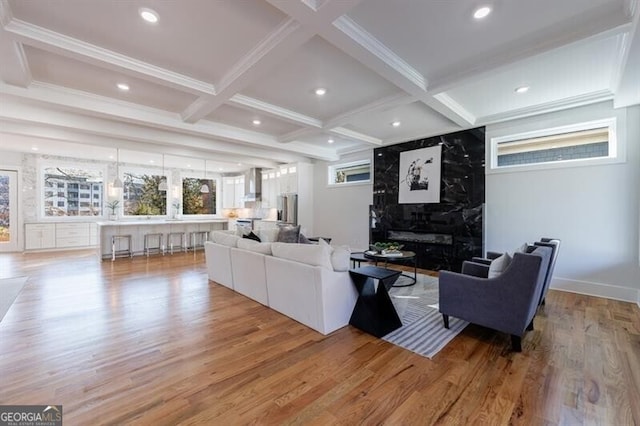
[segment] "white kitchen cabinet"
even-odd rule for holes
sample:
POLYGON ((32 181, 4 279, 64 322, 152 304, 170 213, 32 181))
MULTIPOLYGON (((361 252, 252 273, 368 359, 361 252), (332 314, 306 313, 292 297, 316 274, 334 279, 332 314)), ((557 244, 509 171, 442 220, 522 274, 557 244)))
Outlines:
POLYGON ((223 208, 244 208, 244 176, 226 176, 222 178, 223 184, 223 208))
POLYGON ((56 248, 68 248, 88 246, 91 245, 90 224, 88 223, 58 223, 55 225, 56 231, 56 248))
POLYGON ((279 173, 275 169, 271 169, 267 170, 262 170, 262 208, 277 208, 277 197, 280 192, 279 177, 279 173))
POLYGON ((25 224, 25 250, 33 250, 55 248, 56 246, 56 235, 55 224, 25 224))
POLYGON ((298 166, 295 164, 288 164, 280 167, 279 170, 280 173, 279 180, 280 193, 298 193, 298 166))

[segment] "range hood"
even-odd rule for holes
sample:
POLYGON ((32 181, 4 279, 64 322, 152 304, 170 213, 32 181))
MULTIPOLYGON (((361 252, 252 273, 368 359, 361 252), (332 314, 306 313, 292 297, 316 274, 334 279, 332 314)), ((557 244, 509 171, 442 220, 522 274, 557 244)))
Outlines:
POLYGON ((249 202, 261 201, 262 189, 262 168, 250 168, 245 174, 244 185, 245 183, 245 192, 244 201, 249 202))

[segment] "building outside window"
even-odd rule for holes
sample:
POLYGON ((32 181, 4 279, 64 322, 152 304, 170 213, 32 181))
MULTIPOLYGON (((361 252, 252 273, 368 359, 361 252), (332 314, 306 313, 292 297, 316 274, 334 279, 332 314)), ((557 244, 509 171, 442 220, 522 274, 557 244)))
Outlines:
POLYGON ((43 189, 42 194, 43 217, 101 216, 102 212, 101 207, 104 195, 103 169, 88 167, 80 165, 63 165, 45 164, 42 168, 43 189), (86 194, 79 194, 83 198, 92 197, 98 202, 98 206, 78 204, 78 187, 87 187, 86 194), (49 188, 58 188, 54 192, 49 188))
POLYGON ((158 187, 163 177, 158 174, 148 173, 143 171, 139 172, 130 171, 124 173, 123 184, 123 211, 125 216, 163 216, 167 214, 167 199, 166 192, 159 191, 158 187))

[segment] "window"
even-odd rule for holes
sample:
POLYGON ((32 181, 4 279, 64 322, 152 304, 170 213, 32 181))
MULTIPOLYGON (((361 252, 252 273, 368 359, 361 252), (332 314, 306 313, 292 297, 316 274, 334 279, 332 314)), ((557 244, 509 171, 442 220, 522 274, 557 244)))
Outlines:
POLYGON ((329 185, 339 185, 362 182, 370 182, 371 162, 368 158, 367 160, 361 160, 353 162, 333 165, 328 168, 328 180, 329 185))
POLYGON ((615 118, 573 125, 503 137, 493 138, 491 142, 492 162, 492 169, 532 168, 531 166, 547 167, 551 164, 564 165, 599 162, 605 159, 617 159, 617 151, 615 125, 615 118))
POLYGON ((101 207, 104 194, 104 186, 103 177, 105 173, 105 169, 93 165, 71 164, 59 164, 51 162, 44 162, 41 167, 42 185, 42 217, 52 217, 99 216, 103 213, 101 207), (88 197, 92 195, 98 201, 98 206, 80 204, 69 202, 70 199, 77 199, 77 189, 70 191, 71 188, 75 188, 79 186, 86 186, 89 190, 86 195, 88 197), (58 189, 52 192, 51 188, 58 189))
POLYGON ((163 176, 142 171, 125 171, 123 179, 123 211, 125 216, 155 216, 167 214, 166 201, 166 192, 160 192, 158 188, 163 176))
POLYGON ((216 180, 212 179, 205 179, 186 177, 182 179, 182 213, 185 215, 211 215, 216 214, 216 209, 217 193, 216 180), (209 187, 209 193, 202 193, 201 189, 204 183, 209 187))

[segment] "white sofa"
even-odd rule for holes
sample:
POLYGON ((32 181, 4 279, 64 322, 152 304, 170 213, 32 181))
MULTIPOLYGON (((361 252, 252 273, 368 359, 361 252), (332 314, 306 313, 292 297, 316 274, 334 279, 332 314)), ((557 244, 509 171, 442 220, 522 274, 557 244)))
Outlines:
POLYGON ((348 272, 348 254, 345 266, 343 253, 337 256, 338 251, 325 244, 317 245, 282 243, 259 243, 238 237, 226 232, 219 231, 212 234, 212 241, 205 242, 205 255, 209 279, 234 290, 285 315, 325 335, 347 325, 357 298, 357 293, 348 272))

